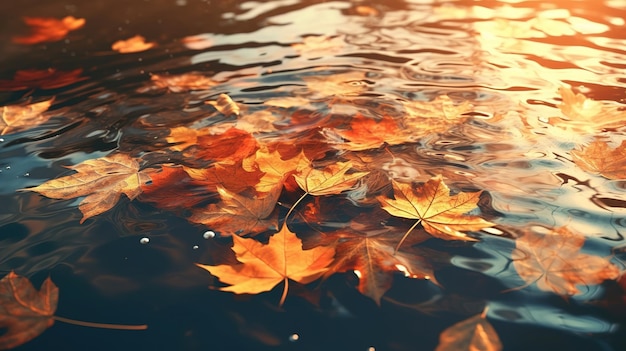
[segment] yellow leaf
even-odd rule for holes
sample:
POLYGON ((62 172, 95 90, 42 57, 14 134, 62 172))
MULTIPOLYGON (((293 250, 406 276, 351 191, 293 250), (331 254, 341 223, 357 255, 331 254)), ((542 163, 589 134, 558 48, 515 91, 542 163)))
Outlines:
POLYGON ((623 141, 616 149, 611 149, 606 142, 599 141, 595 141, 578 150, 571 150, 572 160, 582 169, 593 174, 598 174, 609 179, 626 179, 626 141, 623 141))
POLYGON ((53 101, 53 99, 48 100, 23 106, 14 105, 4 106, 0 109, 0 135, 3 135, 20 131, 39 125, 48 121, 51 115, 44 115, 43 113, 48 110, 53 101))
POLYGON ((229 116, 235 114, 233 115, 239 116, 240 112, 240 108, 237 103, 232 100, 227 94, 219 94, 217 101, 206 101, 205 103, 211 105, 216 108, 219 112, 225 116, 229 116))
POLYGON ((455 195, 450 195, 450 190, 440 175, 432 178, 414 190, 410 184, 401 183, 393 181, 394 199, 390 199, 385 196, 378 197, 383 209, 392 215, 399 217, 411 219, 417 219, 428 233, 445 240, 475 240, 460 231, 469 231, 478 230, 494 225, 478 216, 466 215, 464 214, 476 208, 481 192, 468 193, 460 192, 455 195))
POLYGON ((145 51, 150 49, 156 46, 156 42, 146 42, 145 36, 137 35, 125 40, 119 40, 112 44, 112 49, 120 53, 133 53, 145 51))
POLYGON ((293 175, 297 183, 307 194, 316 196, 336 194, 349 189, 361 178, 370 172, 358 172, 346 174, 352 167, 352 161, 346 162, 338 162, 329 166, 324 169, 309 168, 304 170, 298 175, 293 175))
POLYGON ((79 210, 83 213, 82 224, 86 219, 111 209, 117 203, 122 193, 132 200, 141 193, 141 185, 149 181, 150 177, 139 170, 139 165, 136 160, 125 154, 115 154, 105 157, 85 161, 69 168, 76 171, 77 173, 48 181, 38 186, 30 188, 24 190, 37 192, 47 197, 58 199, 68 199, 85 196, 79 205, 79 210))
POLYGON ((329 246, 324 247, 320 246, 309 250, 303 250, 301 240, 284 225, 281 230, 270 238, 267 246, 254 239, 250 239, 233 236, 234 245, 232 249, 241 265, 222 265, 214 266, 198 264, 198 266, 205 269, 219 278, 222 282, 231 285, 219 289, 225 291, 230 291, 237 294, 256 294, 271 290, 281 282, 285 281, 285 285, 281 305, 286 296, 288 287, 288 278, 303 284, 307 284, 321 277, 328 270, 328 265, 332 262, 335 252, 333 247, 329 246))
POLYGON ((310 162, 302 151, 296 156, 290 159, 283 160, 281 154, 277 151, 270 152, 267 146, 262 146, 255 154, 244 160, 243 167, 246 171, 251 172, 256 168, 265 173, 256 186, 256 190, 262 193, 266 193, 279 184, 282 184, 286 178, 295 172, 299 172, 309 166, 310 162))

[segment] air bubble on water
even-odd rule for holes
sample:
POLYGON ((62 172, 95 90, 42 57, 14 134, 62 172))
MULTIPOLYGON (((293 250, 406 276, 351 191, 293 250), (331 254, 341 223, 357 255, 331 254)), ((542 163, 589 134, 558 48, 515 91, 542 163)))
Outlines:
POLYGON ((30 176, 30 172, 29 174, 28 172, 24 174, 25 177, 29 177, 30 176))
POLYGON ((4 167, 8 170, 12 169, 11 168, 10 164, 9 166, 4 167))
POLYGON ((208 230, 210 231, 206 231, 203 235, 203 238, 206 239, 214 238, 216 236, 215 232, 208 230))
POLYGON ((6 140, 4 138, 0 138, 0 142, 4 142, 6 140))
POLYGON ((196 250, 200 247, 198 245, 194 245, 192 248, 192 249, 196 250))
POLYGON ((289 336, 289 341, 294 342, 298 341, 299 339, 299 335, 296 333, 293 334, 289 336))
POLYGON ((369 351, 375 351, 376 350, 375 347, 371 346, 366 350, 369 351))
POLYGON ((140 243, 142 244, 146 244, 149 243, 150 239, 148 237, 144 237, 140 239, 140 243))

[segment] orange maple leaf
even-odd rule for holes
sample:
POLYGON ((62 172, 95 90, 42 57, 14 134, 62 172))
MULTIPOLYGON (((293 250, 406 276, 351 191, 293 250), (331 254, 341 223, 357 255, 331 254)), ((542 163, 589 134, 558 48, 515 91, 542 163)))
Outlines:
POLYGON ((49 120, 52 115, 44 115, 43 113, 48 110, 54 99, 48 100, 23 106, 16 105, 4 106, 0 109, 0 135, 3 135, 20 131, 42 124, 49 120))
POLYGON ((466 215, 466 213, 476 208, 481 192, 466 193, 461 191, 455 195, 450 195, 450 190, 439 175, 414 189, 410 184, 400 183, 393 180, 394 200, 382 195, 378 197, 383 209, 394 216, 418 220, 407 232, 398 247, 419 222, 428 233, 445 240, 475 240, 460 231, 467 231, 478 230, 494 225, 478 216, 466 215))
POLYGON ((275 211, 276 204, 281 192, 282 186, 277 188, 262 196, 253 196, 251 197, 233 193, 217 185, 217 189, 222 201, 218 204, 211 204, 204 209, 196 210, 189 219, 190 221, 204 224, 218 231, 224 235, 253 235, 276 226, 277 222, 277 215, 275 211))
POLYGON ((607 142, 597 140, 577 150, 570 151, 573 160, 579 167, 588 172, 594 174, 601 175, 606 178, 611 179, 626 179, 626 141, 622 141, 620 145, 613 149, 610 148, 607 142))
POLYGON ((86 23, 85 19, 79 18, 75 18, 71 16, 67 16, 60 20, 55 18, 26 17, 22 20, 31 28, 31 32, 28 36, 16 37, 12 38, 14 43, 23 44, 35 44, 45 42, 52 42, 61 40, 71 31, 81 28, 86 23))
POLYGON ((301 171, 310 166, 310 160, 305 156, 303 151, 293 157, 287 159, 283 159, 279 151, 270 151, 267 145, 262 145, 255 153, 244 160, 242 165, 245 170, 249 172, 257 170, 264 173, 256 186, 256 190, 261 193, 266 193, 278 185, 282 185, 287 178, 293 174, 301 171))
POLYGON ((360 151, 379 147, 386 143, 389 145, 396 145, 414 141, 416 137, 413 132, 409 132, 405 129, 401 129, 393 118, 385 116, 378 120, 371 118, 367 118, 358 113, 351 121, 349 130, 335 129, 325 131, 337 135, 343 139, 347 139, 349 142, 336 143, 336 148, 341 149, 355 151, 360 151))
POLYGON ((198 266, 205 269, 224 283, 231 285, 219 289, 239 294, 256 294, 270 290, 283 281, 284 287, 280 302, 282 306, 288 291, 288 279, 293 280, 302 284, 307 284, 321 277, 328 269, 328 265, 332 262, 335 252, 333 246, 317 247, 307 250, 303 250, 301 240, 284 225, 279 232, 270 237, 268 244, 264 245, 254 239, 242 238, 238 236, 233 236, 234 245, 232 249, 241 265, 222 265, 214 266, 198 264, 198 266))
POLYGON ((158 169, 147 169, 143 171, 150 177, 151 181, 141 185, 141 193, 138 197, 140 201, 153 203, 156 207, 169 210, 188 209, 195 206, 211 197, 216 190, 216 184, 208 180, 200 180, 192 178, 184 168, 180 166, 163 165, 158 169))
MULTIPOLYGON (((227 164, 215 163, 210 167, 201 169, 186 167, 183 168, 191 178, 195 180, 195 184, 203 184, 207 192, 217 192, 217 186, 221 187, 233 193, 241 193, 250 190, 254 190, 262 177, 263 173, 258 170, 254 170, 248 171, 242 167, 242 162, 234 164, 227 164)), ((266 189, 266 193, 271 191, 274 187, 266 189)))
POLYGON ((257 147, 257 141, 250 133, 236 128, 231 128, 219 134, 212 134, 212 128, 193 129, 186 127, 176 127, 171 129, 170 135, 166 139, 169 143, 176 144, 170 147, 177 151, 182 151, 187 157, 198 158, 206 160, 213 160, 225 164, 236 164, 256 152, 257 147))
POLYGON ((58 297, 58 289, 49 277, 42 284, 38 292, 27 278, 19 276, 12 271, 0 280, 0 328, 4 329, 4 333, 0 337, 0 349, 4 350, 16 347, 36 337, 42 333, 54 323, 54 314, 57 307, 58 297))
POLYGON ((35 88, 46 89, 54 89, 63 87, 88 78, 85 77, 81 77, 82 69, 78 69, 66 72, 56 70, 56 69, 51 68, 44 70, 20 70, 15 73, 13 80, 0 80, 0 91, 16 91, 35 88))
POLYGON ((305 81, 308 88, 314 94, 316 98, 330 97, 337 98, 349 96, 355 96, 368 89, 365 81, 365 74, 362 72, 348 72, 325 76, 306 76, 302 78, 305 81))
POLYGON ((586 238, 571 231, 566 227, 560 227, 552 230, 547 234, 541 234, 529 231, 516 240, 516 247, 512 253, 513 264, 518 274, 528 285, 536 283, 538 288, 545 291, 551 291, 560 295, 575 295, 580 293, 577 284, 586 286, 599 284, 606 280, 618 279, 619 269, 605 258, 585 254, 580 252, 586 238))
POLYGON ((496 331, 486 318, 486 310, 481 314, 479 314, 455 324, 445 330, 440 334, 439 343, 435 351, 479 350, 484 351, 498 351, 502 350, 502 344, 496 331))
POLYGON ((120 53, 133 53, 145 51, 150 49, 156 46, 156 42, 146 42, 146 38, 140 35, 137 35, 132 37, 125 40, 119 40, 112 44, 112 50, 116 51, 120 53))
POLYGON ((91 217, 109 210, 116 204, 122 193, 132 200, 141 193, 141 186, 151 179, 145 172, 139 171, 139 165, 136 160, 125 154, 113 154, 102 158, 87 160, 74 166, 68 167, 77 173, 48 181, 38 186, 22 190, 37 192, 49 198, 62 199, 69 199, 79 197, 86 197, 79 203, 79 209, 83 214, 80 224, 91 217))

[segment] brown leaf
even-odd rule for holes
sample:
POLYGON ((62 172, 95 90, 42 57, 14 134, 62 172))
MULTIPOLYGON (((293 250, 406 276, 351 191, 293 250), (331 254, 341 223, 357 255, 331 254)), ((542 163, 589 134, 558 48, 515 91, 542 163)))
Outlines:
POLYGON ((58 296, 58 289, 49 277, 43 283, 38 292, 27 278, 19 276, 12 271, 0 280, 0 327, 6 331, 0 336, 0 349, 4 350, 13 348, 23 344, 41 334, 55 322, 53 316, 57 308, 58 296))
POLYGON ((319 278, 327 271, 335 252, 333 246, 318 247, 308 250, 303 250, 301 240, 284 225, 279 232, 270 237, 268 244, 264 245, 256 240, 233 236, 234 245, 232 249, 241 265, 222 265, 214 266, 197 264, 198 266, 205 269, 230 286, 220 288, 220 290, 233 292, 237 294, 256 294, 271 290, 282 281, 286 282, 281 303, 284 302, 287 292, 289 279, 303 284, 307 284, 319 278))
POLYGON ((295 174, 294 177, 299 186, 308 194, 315 196, 337 194, 349 189, 361 178, 369 172, 361 172, 347 173, 352 167, 352 162, 338 162, 335 164, 330 165, 323 169, 317 169, 308 167, 300 172, 300 174, 295 174))
POLYGON ((580 252, 585 240, 584 236, 574 233, 566 227, 554 228, 549 234, 541 234, 529 231, 516 240, 516 248, 512 253, 513 264, 520 277, 529 284, 536 283, 538 288, 545 291, 551 291, 560 295, 575 295, 580 293, 578 285, 588 286, 599 284, 606 280, 618 279, 619 269, 605 258, 585 254, 580 252))
POLYGON ((482 351, 498 351, 502 350, 502 345, 496 331, 483 314, 479 314, 470 318, 457 323, 446 329, 440 334, 439 341, 436 351, 457 351, 461 350, 482 351))
POLYGON ((429 279, 433 277, 433 272, 423 258, 407 252, 395 252, 394 249, 403 236, 385 229, 386 230, 371 230, 367 232, 353 231, 345 231, 327 234, 327 236, 339 239, 336 248, 336 256, 327 275, 337 272, 354 271, 360 279, 358 288, 361 293, 373 299, 379 305, 380 299, 391 286, 393 281, 393 275, 402 272, 406 277, 421 279, 429 279))
MULTIPOLYGON (((212 192, 216 192, 218 186, 222 187, 231 192, 236 193, 241 193, 247 190, 253 190, 258 184, 262 176, 262 172, 255 170, 248 171, 242 167, 241 161, 235 164, 223 164, 217 163, 207 168, 199 169, 184 167, 184 169, 191 178, 195 180, 197 184, 203 184, 206 190, 212 192)), ((267 189, 268 193, 271 189, 267 189)))
POLYGON ((116 204, 122 193, 132 200, 141 193, 141 186, 151 179, 145 172, 139 171, 139 165, 136 160, 125 154, 113 154, 102 158, 87 160, 69 168, 76 171, 75 174, 48 181, 36 187, 28 188, 24 190, 37 192, 47 197, 58 199, 69 199, 79 197, 86 197, 79 203, 79 209, 83 214, 82 223, 89 218, 109 210, 116 204))
POLYGON ((306 83, 309 90, 314 93, 317 98, 330 97, 337 98, 356 95, 368 89, 364 80, 366 75, 362 72, 346 72, 348 73, 343 73, 325 76, 306 76, 302 78, 306 83))
POLYGON ((51 68, 46 70, 20 70, 15 73, 13 80, 0 80, 0 91, 16 91, 35 88, 46 89, 54 89, 63 87, 88 78, 85 77, 81 77, 82 69, 78 69, 68 72, 58 71, 55 69, 51 68))
POLYGON ((282 187, 277 187, 272 191, 262 196, 253 196, 251 197, 233 193, 219 186, 217 188, 222 200, 218 205, 212 204, 203 209, 194 211, 189 220, 193 222, 204 224, 226 236, 235 234, 240 235, 254 235, 277 226, 277 215, 275 211, 276 204, 281 192, 282 187))
POLYGON ((193 129, 185 127, 176 127, 171 129, 170 135, 165 139, 170 143, 175 144, 171 148, 177 151, 182 151, 185 156, 192 158, 197 158, 216 161, 225 164, 235 164, 241 161, 255 152, 257 148, 257 141, 250 133, 236 128, 231 128, 219 134, 212 134, 212 128, 193 129))
POLYGON ((436 237, 446 240, 476 240, 461 232, 477 230, 494 225, 478 216, 466 215, 466 213, 476 208, 481 192, 468 193, 460 192, 455 195, 450 195, 450 190, 443 180, 441 176, 436 176, 414 189, 410 184, 400 183, 393 180, 394 195, 395 199, 390 199, 385 196, 378 196, 384 210, 394 216, 418 220, 426 231, 436 237))
POLYGON ((251 173, 256 169, 264 173, 256 187, 257 191, 261 193, 265 193, 277 186, 283 184, 287 177, 310 166, 310 160, 306 157, 302 151, 297 155, 288 159, 283 159, 282 155, 277 150, 270 152, 267 146, 263 145, 255 154, 245 159, 243 163, 243 168, 251 173))
POLYGON ((601 175, 606 178, 611 179, 626 179, 626 141, 622 141, 620 145, 613 149, 610 148, 607 142, 597 140, 584 147, 571 151, 572 158, 576 165, 588 172, 594 174, 601 175))
POLYGON ((226 116, 234 115, 239 116, 240 112, 240 108, 237 103, 232 100, 227 94, 219 94, 217 101, 206 101, 205 103, 211 105, 222 114, 226 116))
POLYGON ((116 51, 120 53, 133 53, 145 51, 150 49, 156 46, 156 42, 146 42, 146 38, 140 35, 137 35, 125 40, 119 40, 112 44, 112 50, 116 51))
POLYGON ((43 113, 48 110, 54 99, 48 100, 23 106, 13 105, 7 106, 3 106, 0 111, 0 135, 3 135, 28 129, 42 124, 48 121, 51 115, 44 115, 43 113))
POLYGON ((85 19, 79 18, 75 18, 71 16, 68 16, 60 20, 55 18, 24 17, 24 22, 31 28, 31 32, 28 36, 16 37, 12 38, 14 43, 23 44, 36 44, 44 42, 54 42, 62 39, 71 31, 81 28, 86 23, 85 19))
POLYGON ((176 166, 162 165, 160 169, 147 169, 143 172, 150 177, 151 181, 141 185, 141 193, 139 197, 139 201, 153 203, 156 207, 169 210, 186 209, 193 207, 206 200, 216 191, 216 184, 202 180, 198 180, 191 178, 182 166, 176 166))

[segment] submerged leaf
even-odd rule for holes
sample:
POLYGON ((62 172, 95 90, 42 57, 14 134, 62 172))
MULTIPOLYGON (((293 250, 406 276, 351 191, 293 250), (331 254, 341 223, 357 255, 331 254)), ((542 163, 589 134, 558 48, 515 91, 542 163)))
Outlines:
POLYGON ((38 88, 43 89, 54 89, 63 87, 87 79, 86 77, 81 77, 83 70, 81 69, 77 69, 65 72, 51 68, 44 70, 20 70, 15 73, 13 80, 0 80, 0 91, 15 91, 38 88))
POLYGON ((585 254, 580 252, 585 240, 584 236, 574 233, 566 227, 554 228, 550 233, 544 235, 529 231, 516 240, 516 248, 512 253, 513 264, 520 277, 529 284, 536 283, 538 288, 545 291, 551 291, 560 295, 575 295, 580 293, 578 285, 587 286, 599 284, 606 280, 618 279, 619 269, 606 258, 585 254))
POLYGON ((470 318, 457 323, 448 328, 441 333, 439 339, 439 344, 435 351, 458 351, 462 350, 481 351, 498 351, 502 350, 502 345, 497 333, 483 314, 479 314, 470 318))
POLYGON ((593 174, 598 174, 610 179, 626 179, 626 141, 623 141, 618 147, 611 149, 607 143, 597 140, 578 150, 571 150, 572 160, 582 169, 593 174))
POLYGON ((0 280, 0 328, 6 330, 0 337, 0 349, 4 350, 13 348, 23 344, 41 334, 55 322, 53 316, 57 308, 58 296, 58 289, 49 277, 42 284, 38 292, 28 279, 11 272, 0 280))
POLYGON ((187 74, 175 75, 170 75, 170 76, 154 74, 150 77, 153 83, 157 88, 166 88, 175 93, 183 92, 193 90, 204 90, 209 89, 218 83, 203 75, 196 73, 185 73, 187 74))

